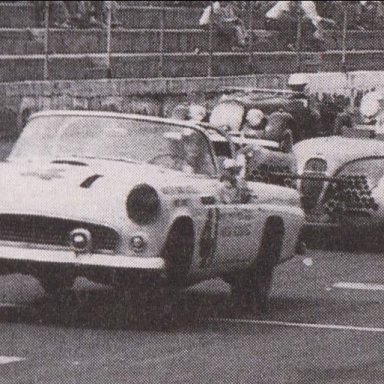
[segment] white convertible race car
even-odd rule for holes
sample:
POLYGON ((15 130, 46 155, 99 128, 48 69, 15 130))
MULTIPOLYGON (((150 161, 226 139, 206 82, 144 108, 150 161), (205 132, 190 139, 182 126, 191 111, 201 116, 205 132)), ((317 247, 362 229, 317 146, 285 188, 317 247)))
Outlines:
MULTIPOLYGON (((76 277, 83 276, 92 281, 127 289, 156 292, 164 288, 177 288, 215 277, 221 277, 231 285, 238 298, 253 298, 259 304, 265 303, 271 284, 275 264, 293 257, 304 218, 298 192, 293 189, 257 182, 242 183, 234 177, 226 177, 218 165, 225 163, 215 153, 209 134, 201 126, 186 122, 153 117, 105 112, 77 111, 46 111, 33 114, 7 160, 0 164, 0 270, 2 274, 21 273, 35 276, 49 294, 57 294, 72 286, 76 277)), ((228 158, 236 156, 231 149, 228 158)))

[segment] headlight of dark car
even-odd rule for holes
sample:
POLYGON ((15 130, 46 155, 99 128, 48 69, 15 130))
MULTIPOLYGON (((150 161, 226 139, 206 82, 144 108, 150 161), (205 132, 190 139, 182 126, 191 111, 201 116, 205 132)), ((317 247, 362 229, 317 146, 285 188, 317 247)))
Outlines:
POLYGON ((160 213, 160 200, 156 190, 152 187, 145 184, 134 187, 128 196, 126 205, 127 209, 128 217, 137 224, 144 225, 150 224, 156 221, 160 213))

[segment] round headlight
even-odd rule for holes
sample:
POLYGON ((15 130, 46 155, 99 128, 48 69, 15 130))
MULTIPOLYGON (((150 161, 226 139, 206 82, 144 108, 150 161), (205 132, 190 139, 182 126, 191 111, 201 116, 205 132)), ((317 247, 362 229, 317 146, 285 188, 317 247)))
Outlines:
POLYGON ((152 223, 158 218, 160 211, 160 200, 158 195, 154 188, 145 184, 134 187, 128 196, 126 205, 127 209, 128 217, 133 221, 138 224, 143 225, 152 223))
POLYGON ((368 93, 362 98, 360 107, 360 111, 363 116, 367 118, 372 118, 379 112, 380 108, 380 102, 383 98, 380 92, 371 92, 369 93, 368 93))

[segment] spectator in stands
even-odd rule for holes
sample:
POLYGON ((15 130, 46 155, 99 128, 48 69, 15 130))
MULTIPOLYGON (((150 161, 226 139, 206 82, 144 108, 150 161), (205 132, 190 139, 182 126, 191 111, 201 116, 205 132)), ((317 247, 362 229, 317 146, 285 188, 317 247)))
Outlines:
POLYGON ((117 14, 117 10, 118 6, 116 1, 91 1, 68 1, 67 3, 70 10, 74 24, 81 28, 93 28, 106 27, 108 20, 108 14, 111 9, 111 23, 112 27, 116 27, 121 26, 121 22, 118 19, 117 14))
POLYGON ((301 15, 303 23, 303 35, 306 35, 307 29, 311 33, 314 41, 322 46, 323 39, 323 23, 335 24, 331 19, 326 19, 320 16, 317 11, 316 6, 314 1, 280 1, 266 13, 266 21, 267 29, 273 29, 281 32, 286 36, 288 49, 294 49, 297 36, 297 32, 299 20, 299 16, 301 15))
POLYGON ((97 21, 102 22, 105 27, 108 22, 108 15, 111 11, 111 27, 120 27, 122 24, 117 15, 118 11, 118 5, 117 1, 93 1, 94 13, 94 17, 97 21))
POLYGON ((217 1, 205 9, 199 24, 206 27, 212 23, 215 31, 220 40, 220 42, 230 46, 232 50, 241 49, 245 47, 246 43, 246 33, 243 22, 237 14, 238 10, 234 1, 230 1, 222 2, 223 4, 217 1))
POLYGON ((368 30, 383 29, 384 25, 384 5, 383 1, 359 1, 359 19, 360 17, 359 24, 362 29, 368 30))
POLYGON ((318 3, 317 8, 323 11, 324 5, 325 3, 329 9, 328 13, 332 12, 333 16, 332 17, 341 30, 344 26, 344 17, 346 12, 347 18, 347 29, 352 30, 359 30, 363 31, 365 30, 380 29, 379 25, 382 24, 384 15, 383 2, 381 1, 324 1, 318 3))
MULTIPOLYGON (((49 26, 56 28, 71 28, 70 15, 66 6, 65 1, 49 1, 49 26)), ((36 23, 38 27, 45 27, 45 19, 46 1, 32 1, 34 8, 34 12, 36 23)))
POLYGON ((31 2, 33 5, 34 17, 35 21, 35 25, 38 27, 44 27, 45 19, 45 1, 31 1, 31 2))

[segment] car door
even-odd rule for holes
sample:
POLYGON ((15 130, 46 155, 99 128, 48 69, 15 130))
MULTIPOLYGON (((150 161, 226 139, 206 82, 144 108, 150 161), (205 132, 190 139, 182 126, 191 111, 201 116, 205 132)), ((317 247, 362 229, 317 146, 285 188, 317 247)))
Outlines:
MULTIPOLYGON (((217 259, 223 264, 229 267, 248 263, 256 257, 260 240, 260 234, 261 224, 264 214, 257 203, 258 197, 253 188, 250 193, 249 200, 245 203, 235 199, 232 203, 228 203, 228 200, 224 201, 219 193, 217 197, 219 203, 216 205, 217 215, 217 238, 216 242, 217 254, 217 259)), ((219 181, 218 189, 225 187, 223 181, 219 181)), ((243 188, 244 184, 239 183, 238 188, 243 188)))
MULTIPOLYGON (((221 265, 221 269, 225 269, 246 263, 255 258, 258 247, 258 236, 254 236, 257 226, 256 222, 258 217, 256 201, 257 197, 254 193, 248 203, 232 202, 226 198, 225 202, 221 193, 226 184, 223 178, 223 168, 219 170, 220 176, 213 181, 215 194, 203 197, 203 203, 207 209, 206 216, 201 243, 200 267, 204 268, 213 266, 217 268, 221 265)), ((217 152, 218 147, 212 146, 216 159, 217 164, 219 155, 227 155, 226 158, 233 160, 234 155, 234 151, 230 149, 222 153, 217 152)), ((227 143, 230 148, 231 144, 229 140, 227 143)), ((228 138, 222 135, 227 141, 228 138)), ((211 140, 214 137, 210 135, 211 140)))
POLYGON ((257 211, 253 204, 222 204, 217 196, 207 196, 201 197, 205 204, 205 219, 203 224, 202 233, 200 240, 200 259, 199 268, 212 268, 225 270, 234 266, 243 264, 254 258, 256 254, 254 250, 257 246, 253 233, 255 232, 255 219, 257 216, 257 211))

